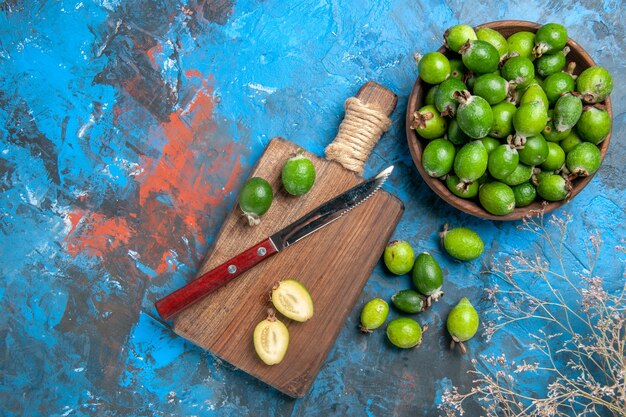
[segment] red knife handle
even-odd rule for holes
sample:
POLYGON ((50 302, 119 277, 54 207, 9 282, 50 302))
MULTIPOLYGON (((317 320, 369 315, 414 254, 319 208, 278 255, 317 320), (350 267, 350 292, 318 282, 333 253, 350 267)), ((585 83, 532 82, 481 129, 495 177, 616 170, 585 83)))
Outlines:
POLYGON ((156 308, 159 314, 164 320, 168 320, 181 311, 232 280, 262 261, 278 252, 276 247, 269 237, 215 268, 211 270, 155 303, 156 308))

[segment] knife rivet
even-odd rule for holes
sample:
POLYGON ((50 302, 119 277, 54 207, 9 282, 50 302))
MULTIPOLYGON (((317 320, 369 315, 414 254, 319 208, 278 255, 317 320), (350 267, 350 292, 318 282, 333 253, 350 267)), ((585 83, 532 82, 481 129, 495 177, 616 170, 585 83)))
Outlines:
POLYGON ((229 265, 227 269, 230 274, 234 274, 237 270, 237 267, 234 265, 229 265))
POLYGON ((267 252, 267 251, 265 247, 261 247, 257 250, 257 254, 260 256, 264 256, 267 252))

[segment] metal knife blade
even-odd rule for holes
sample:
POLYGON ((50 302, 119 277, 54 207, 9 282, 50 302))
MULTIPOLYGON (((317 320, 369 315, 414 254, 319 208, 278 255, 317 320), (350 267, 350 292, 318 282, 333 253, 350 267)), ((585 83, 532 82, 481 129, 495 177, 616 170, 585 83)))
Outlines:
POLYGON ((392 165, 371 178, 344 192, 316 208, 302 217, 271 236, 270 239, 277 249, 279 251, 293 244, 314 232, 338 219, 365 201, 370 197, 382 186, 393 170, 394 166, 392 165))
POLYGON ((157 311, 163 319, 168 320, 178 313, 206 296, 264 260, 338 219, 367 200, 381 187, 393 170, 392 165, 375 176, 338 195, 305 215, 281 230, 192 281, 188 284, 159 300, 155 304, 157 311))

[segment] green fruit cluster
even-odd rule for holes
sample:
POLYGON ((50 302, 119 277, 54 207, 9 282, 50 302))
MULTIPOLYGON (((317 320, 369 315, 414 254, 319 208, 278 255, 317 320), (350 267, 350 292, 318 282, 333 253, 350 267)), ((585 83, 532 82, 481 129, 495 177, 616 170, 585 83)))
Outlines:
POLYGON ((424 170, 429 176, 442 179, 453 194, 461 198, 477 200, 484 209, 493 215, 505 215, 536 200, 559 201, 569 197, 572 179, 595 174, 603 160, 598 145, 610 135, 611 118, 603 103, 613 89, 612 77, 607 70, 599 66, 588 67, 577 76, 573 74, 576 65, 567 62, 567 29, 559 23, 547 23, 535 32, 521 31, 506 38, 497 31, 487 28, 474 29, 464 23, 451 27, 443 34, 448 53, 433 52, 425 55, 417 62, 420 78, 431 85, 426 93, 424 106, 414 113, 411 127, 427 142, 420 159, 424 170))

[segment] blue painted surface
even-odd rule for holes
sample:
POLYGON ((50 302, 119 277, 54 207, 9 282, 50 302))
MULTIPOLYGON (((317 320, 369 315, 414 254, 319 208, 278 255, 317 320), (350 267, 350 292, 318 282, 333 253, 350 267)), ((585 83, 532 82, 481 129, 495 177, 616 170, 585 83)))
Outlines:
MULTIPOLYGON (((455 263, 441 253, 435 233, 444 222, 475 228, 487 243, 484 260, 532 247, 533 240, 510 223, 496 223, 469 217, 447 206, 424 185, 410 159, 404 133, 405 103, 416 75, 412 54, 438 48, 444 29, 461 21, 471 24, 503 19, 564 22, 572 36, 618 80, 612 96, 615 110, 613 142, 603 166, 586 189, 564 208, 573 214, 567 266, 575 271, 585 266, 578 261, 588 233, 599 228, 606 243, 599 267, 615 285, 623 278, 625 262, 612 252, 625 233, 624 104, 624 11, 621 1, 588 2, 534 1, 520 3, 461 1, 417 3, 399 0, 368 5, 346 1, 309 1, 292 4, 276 1, 155 2, 87 1, 38 2, 34 4, 13 0, 0 3, 0 275, 4 278, 0 286, 0 407, 5 415, 93 416, 192 415, 435 415, 440 391, 453 384, 468 387, 469 360, 449 352, 443 329, 447 312, 462 294, 480 302, 488 277, 480 276, 481 262, 455 263), (281 135, 321 155, 342 118, 342 102, 370 78, 386 85, 400 95, 393 126, 380 142, 366 167, 366 177, 393 162, 398 167, 386 188, 404 200, 407 210, 393 237, 409 240, 418 251, 427 250, 439 257, 447 277, 446 298, 420 319, 431 326, 419 351, 398 351, 387 345, 381 332, 365 338, 354 331, 361 305, 373 296, 390 297, 397 289, 409 287, 408 277, 392 277, 378 265, 308 396, 300 400, 287 398, 178 337, 151 318, 153 301, 191 278, 234 200, 237 189, 271 137, 281 135)), ((502 351, 522 356, 528 330, 519 327, 488 345, 479 337, 471 342, 470 358, 484 352, 502 351)))

